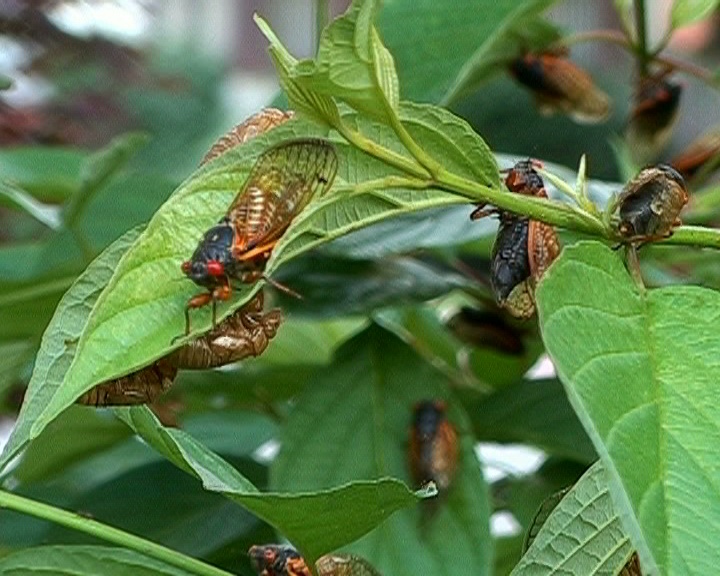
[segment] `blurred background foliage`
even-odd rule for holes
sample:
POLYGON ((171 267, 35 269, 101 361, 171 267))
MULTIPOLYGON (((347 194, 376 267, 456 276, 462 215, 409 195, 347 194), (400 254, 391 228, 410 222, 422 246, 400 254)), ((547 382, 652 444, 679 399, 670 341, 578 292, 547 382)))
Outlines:
MULTIPOLYGON (((21 403, 41 336, 60 297, 89 262, 123 232, 147 220, 177 185, 194 170, 213 139, 273 98, 277 89, 264 41, 251 24, 253 10, 265 15, 297 56, 311 55, 326 2, 250 0, 174 1, 11 0, 0 3, 0 70, 10 82, 0 98, 0 429, 7 432, 21 403)), ((270 471, 279 444, 303 443, 301 420, 332 394, 332 380, 346 378, 348 355, 370 353, 374 339, 387 340, 389 349, 431 369, 439 383, 425 384, 429 390, 447 388, 484 467, 474 480, 489 487, 489 510, 483 511, 496 539, 497 574, 507 573, 520 556, 521 536, 543 498, 577 479, 596 456, 560 385, 541 360, 543 349, 535 324, 513 322, 495 308, 487 275, 494 223, 468 224, 469 208, 451 208, 387 222, 342 239, 282 269, 277 278, 305 296, 303 301, 277 296, 289 318, 264 356, 226 370, 184 374, 154 409, 164 423, 181 427, 230 461, 260 489, 295 487, 303 482, 283 472, 288 454, 270 471), (527 446, 519 457, 509 457, 498 446, 517 443, 527 446)), ((223 497, 200 490, 198 483, 153 452, 109 413, 76 407, 54 422, 3 479, 6 489, 75 510, 228 569, 249 572, 245 551, 252 544, 278 539, 269 527, 223 497)), ((586 68, 615 103, 609 121, 592 126, 577 125, 565 116, 541 117, 527 92, 502 71, 449 102, 449 108, 469 122, 496 152, 535 157, 573 168, 586 152, 591 178, 619 181, 623 170, 611 145, 623 131, 631 106, 634 72, 630 55, 611 44, 590 43, 573 47, 572 60, 586 68)), ((587 0, 569 2, 457 1, 452 8, 434 1, 386 0, 379 22, 380 33, 396 60, 403 98, 438 103, 479 47, 519 5, 543 9, 561 32, 620 27, 612 2, 587 0)), ((658 159, 669 159, 718 118, 718 93, 685 75, 678 127, 658 159)), ((1 512, 0 554, 42 543, 87 543, 86 537, 9 512, 1 512)), ((715 70, 719 48, 714 18, 690 34, 679 35, 669 49, 715 70)), ((690 279, 687 260, 658 247, 645 265, 656 284, 690 279)), ((694 281, 717 286, 718 276, 703 253, 695 253, 692 274, 694 281)), ((399 435, 408 428, 414 393, 398 409, 399 435)), ((393 373, 392 359, 380 355, 376 369, 393 373)), ((711 223, 713 202, 706 202, 698 220, 711 223)), ((669 3, 651 3, 658 23, 669 3)), ((331 14, 343 12, 348 2, 329 2, 331 14)), ((393 465, 401 477, 407 465, 399 455, 393 465)), ((347 479, 342 471, 326 477, 338 483, 347 479)), ((406 439, 394 437, 400 455, 406 439)), ((659 39, 663 27, 651 30, 659 39)))

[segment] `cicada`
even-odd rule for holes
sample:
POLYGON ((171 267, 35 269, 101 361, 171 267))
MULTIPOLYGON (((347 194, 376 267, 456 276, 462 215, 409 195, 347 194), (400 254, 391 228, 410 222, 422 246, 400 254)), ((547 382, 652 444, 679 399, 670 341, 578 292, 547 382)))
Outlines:
POLYGON ((525 351, 525 346, 521 332, 506 321, 504 316, 496 312, 468 307, 464 306, 448 320, 447 326, 459 340, 476 347, 483 348, 490 348, 509 355, 523 355, 525 351))
POLYGON ((264 294, 260 291, 254 298, 220 323, 213 329, 150 365, 127 375, 96 386, 78 398, 77 403, 99 407, 104 406, 132 405, 152 403, 172 386, 179 369, 207 369, 226 365, 251 356, 258 356, 266 349, 282 321, 282 313, 278 308, 263 313, 264 294))
MULTIPOLYGON (((311 573, 302 557, 292 546, 270 544, 253 546, 248 551, 254 568, 259 576, 310 576, 311 573)), ((329 554, 321 557, 317 560, 315 567, 319 576, 380 576, 378 572, 365 560, 354 555, 344 554, 329 554)))
POLYGON ((683 178, 675 169, 667 165, 660 165, 644 168, 625 187, 615 202, 617 207, 616 222, 617 234, 625 241, 631 244, 640 244, 672 236, 673 229, 681 224, 679 214, 689 199, 687 189, 683 178))
POLYGON ((421 486, 431 481, 435 484, 440 493, 447 492, 451 485, 456 470, 458 458, 458 440, 456 431, 446 416, 446 404, 438 400, 424 400, 415 405, 410 435, 409 456, 411 474, 416 486, 421 486))
POLYGON ((681 85, 668 79, 665 72, 659 74, 642 78, 635 96, 635 103, 630 116, 626 130, 626 139, 634 160, 639 163, 644 163, 655 158, 667 143, 671 135, 677 116, 682 89, 681 85))
POLYGON ((206 233, 189 260, 182 264, 181 269, 192 281, 208 290, 191 298, 186 307, 186 335, 190 332, 189 310, 213 303, 213 326, 216 322, 216 301, 229 299, 232 293, 231 278, 248 284, 262 278, 268 279, 264 274, 264 267, 275 245, 294 219, 316 194, 322 194, 330 188, 336 173, 338 161, 333 147, 329 142, 319 139, 301 139, 281 144, 269 149, 257 160, 245 184, 222 219, 206 233))
MULTIPOLYGON (((542 222, 501 210, 487 210, 481 205, 470 215, 473 220, 492 213, 498 214, 500 222, 491 257, 491 285, 497 302, 514 316, 520 318, 528 318, 535 313, 535 303, 534 292, 536 284, 559 253, 560 245, 554 228, 542 222)), ((542 178, 535 169, 540 164, 533 160, 524 160, 517 163, 509 170, 505 179, 506 187, 512 192, 538 197, 547 198, 542 178)))
POLYGON ((563 53, 546 52, 537 54, 527 53, 513 60, 510 65, 510 70, 515 79, 532 91, 540 114, 548 115, 558 112, 565 113, 578 123, 596 123, 604 121, 609 116, 611 109, 609 97, 595 85, 589 74, 570 61, 563 53))
POLYGON ((674 168, 685 178, 689 178, 695 175, 702 169, 714 161, 712 168, 717 167, 718 160, 720 159, 720 129, 716 126, 691 143, 682 153, 674 157, 669 163, 674 168))

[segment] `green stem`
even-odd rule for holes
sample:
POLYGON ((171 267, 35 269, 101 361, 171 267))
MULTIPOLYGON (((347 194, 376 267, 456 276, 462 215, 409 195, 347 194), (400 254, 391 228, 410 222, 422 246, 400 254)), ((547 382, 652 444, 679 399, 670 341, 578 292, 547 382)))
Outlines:
POLYGON ((5 491, 0 490, 0 508, 5 508, 30 515, 39 518, 85 533, 140 553, 201 576, 233 576, 232 574, 210 565, 162 546, 88 518, 39 502, 28 499, 5 491))
POLYGON ((315 26, 316 48, 320 47, 319 46, 321 34, 324 29, 327 25, 329 20, 329 0, 315 0, 315 8, 316 12, 315 17, 315 26))
POLYGON ((720 249, 720 229, 708 228, 696 226, 681 226, 675 230, 672 236, 660 242, 663 244, 680 245, 720 249))
POLYGON ((421 165, 425 168, 433 179, 437 179, 443 168, 437 161, 426 153, 414 140, 407 131, 394 110, 389 109, 388 111, 392 127, 399 139, 405 147, 418 162, 421 165))
POLYGON ((647 36, 646 19, 645 0, 633 0, 635 23, 637 34, 637 43, 636 52, 638 59, 638 66, 640 77, 645 77, 648 73, 648 65, 650 58, 647 46, 647 36))

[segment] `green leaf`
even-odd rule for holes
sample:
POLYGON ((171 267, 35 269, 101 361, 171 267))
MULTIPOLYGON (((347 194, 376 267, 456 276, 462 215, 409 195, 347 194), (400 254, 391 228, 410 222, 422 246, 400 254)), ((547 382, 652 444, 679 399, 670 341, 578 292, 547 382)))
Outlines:
POLYGON ((675 0, 671 12, 671 24, 672 28, 678 28, 692 24, 703 20, 707 18, 717 9, 720 4, 720 0, 675 0))
MULTIPOLYGON (((350 547, 350 551, 368 560, 382 573, 397 576, 425 573, 437 575, 489 574, 492 563, 492 545, 489 533, 489 504, 484 481, 474 449, 474 441, 469 432, 467 416, 451 395, 443 377, 394 336, 376 326, 372 326, 340 348, 333 364, 319 372, 313 382, 299 397, 281 435, 281 452, 271 466, 271 482, 274 489, 289 491, 321 489, 362 478, 396 477, 409 479, 407 445, 414 403, 422 399, 442 398, 448 401, 448 417, 458 431, 460 456, 456 476, 447 494, 413 509, 395 515, 381 527, 350 547)), ((347 513, 346 522, 353 524, 361 520, 347 513)))
POLYGON ((95 546, 42 546, 18 551, 0 559, 0 572, 7 576, 37 576, 41 574, 51 574, 55 576, 96 576, 100 573, 104 576, 125 576, 129 574, 136 576, 192 576, 195 572, 188 572, 130 550, 119 548, 95 546))
POLYGON ((134 230, 127 233, 113 244, 89 265, 85 272, 80 275, 59 303, 55 313, 46 330, 36 359, 32 377, 16 424, 0 458, 0 470, 34 438, 38 436, 45 426, 35 427, 36 420, 55 396, 65 397, 66 407, 73 402, 75 398, 69 398, 61 388, 61 384, 75 354, 77 342, 92 307, 111 276, 121 256, 139 235, 139 230, 134 230))
POLYGON ((63 202, 77 191, 80 185, 80 173, 82 164, 89 155, 87 152, 68 148, 34 146, 5 149, 0 150, 0 180, 14 184, 27 191, 39 201, 44 202, 63 202))
POLYGON ((662 574, 713 572, 718 556, 715 548, 706 543, 720 538, 720 476, 715 455, 707 446, 720 443, 720 406, 711 392, 720 378, 720 365, 717 361, 720 340, 715 321, 720 313, 720 298, 716 291, 692 286, 676 286, 640 292, 626 271, 617 253, 598 243, 584 242, 566 248, 545 276, 536 292, 542 336, 572 403, 610 474, 612 496, 637 549, 644 569, 662 574))
POLYGON ((568 401, 564 390, 559 380, 521 380, 481 399, 468 399, 464 404, 471 417, 475 433, 479 439, 489 441, 529 443, 545 450, 550 454, 571 459, 588 464, 596 460, 597 456, 594 448, 568 401))
POLYGON ((149 444, 176 465, 201 480, 205 489, 222 493, 276 528, 304 553, 306 560, 312 562, 323 554, 350 543, 381 523, 398 510, 416 503, 418 499, 429 495, 427 491, 413 493, 401 481, 391 478, 380 478, 374 481, 363 480, 314 491, 261 493, 245 478, 225 461, 182 430, 163 428, 147 407, 116 409, 117 413, 149 444))
POLYGON ((560 573, 614 576, 624 564, 632 551, 632 547, 613 505, 607 485, 607 475, 601 463, 592 466, 555 507, 535 537, 530 547, 512 572, 512 576, 555 574, 560 573))
POLYGON ((48 227, 54 230, 61 227, 61 222, 59 210, 56 206, 48 205, 42 203, 38 201, 32 196, 22 189, 7 182, 0 181, 0 199, 5 199, 6 203, 12 207, 29 215, 48 227))
POLYGON ((69 227, 73 227, 90 201, 98 191, 102 189, 117 172, 122 169, 137 151, 147 143, 149 137, 142 133, 129 133, 113 139, 108 146, 89 157, 84 163, 81 169, 80 189, 74 194, 65 208, 64 215, 64 222, 69 227))

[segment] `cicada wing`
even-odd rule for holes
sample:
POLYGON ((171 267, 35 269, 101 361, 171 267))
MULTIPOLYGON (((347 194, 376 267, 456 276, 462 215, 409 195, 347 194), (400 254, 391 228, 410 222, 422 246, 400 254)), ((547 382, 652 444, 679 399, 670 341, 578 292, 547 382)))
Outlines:
POLYGON ((528 259, 531 276, 536 283, 539 280, 550 265, 558 255, 560 251, 560 246, 557 234, 553 227, 540 221, 530 220, 529 224, 528 239, 528 259))
POLYGON ((245 185, 229 209, 227 217, 237 231, 233 252, 236 257, 258 245, 266 244, 280 237, 295 217, 316 194, 321 195, 331 188, 337 169, 338 161, 333 145, 321 139, 297 139, 271 148, 261 155, 254 166, 245 185))

